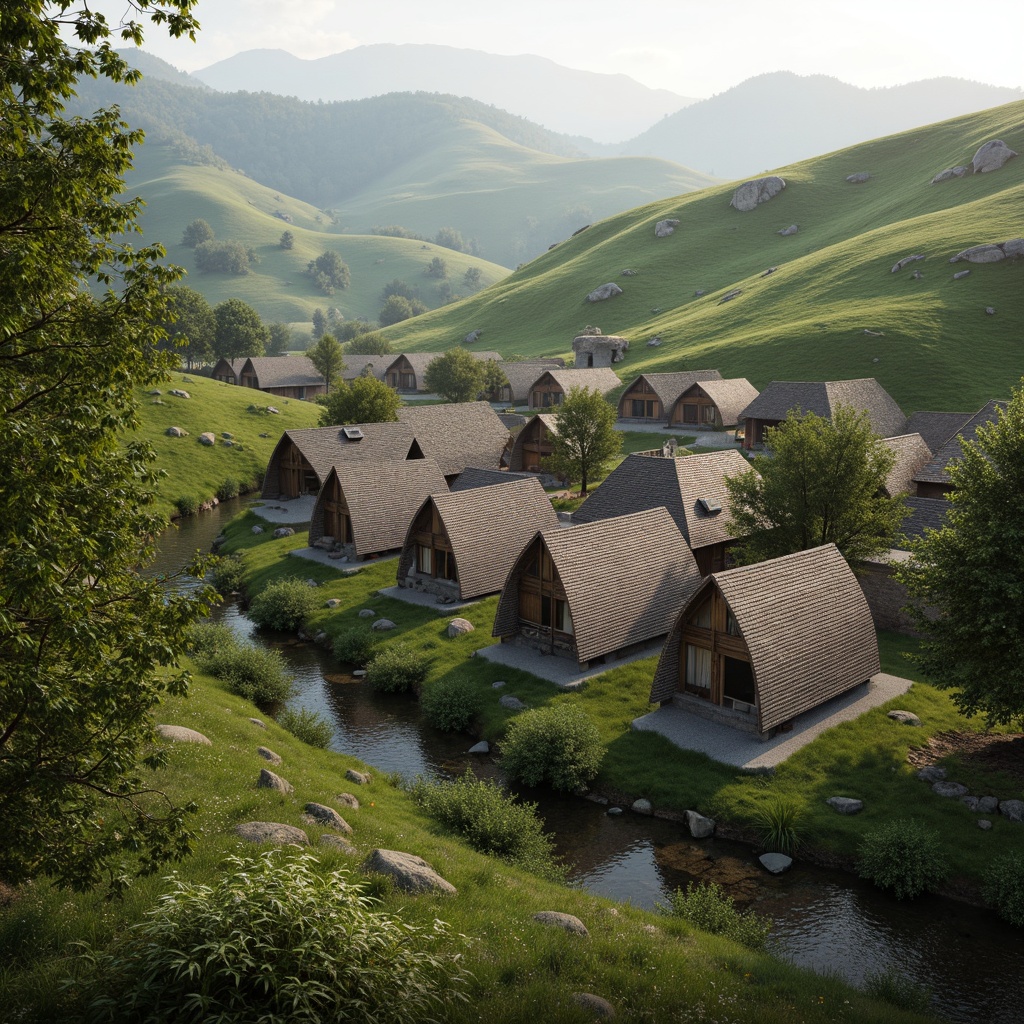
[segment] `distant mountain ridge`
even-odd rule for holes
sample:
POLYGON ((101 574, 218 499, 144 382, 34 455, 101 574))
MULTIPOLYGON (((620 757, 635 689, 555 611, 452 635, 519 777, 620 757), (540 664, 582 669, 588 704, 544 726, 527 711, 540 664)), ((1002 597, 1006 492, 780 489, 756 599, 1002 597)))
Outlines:
POLYGON ((248 50, 192 73, 192 77, 219 91, 266 91, 312 101, 332 101, 361 99, 393 92, 433 92, 471 97, 526 118, 554 132, 588 137, 600 142, 615 143, 635 135, 665 116, 695 101, 665 89, 652 89, 623 74, 579 71, 535 55, 508 56, 433 44, 379 44, 362 46, 313 60, 302 59, 282 50, 248 50))
POLYGON ((710 99, 699 101, 667 117, 615 150, 625 155, 658 156, 727 180, 745 177, 874 139, 1022 99, 1022 91, 946 77, 879 89, 863 89, 824 75, 802 76, 783 71, 753 77, 710 99))

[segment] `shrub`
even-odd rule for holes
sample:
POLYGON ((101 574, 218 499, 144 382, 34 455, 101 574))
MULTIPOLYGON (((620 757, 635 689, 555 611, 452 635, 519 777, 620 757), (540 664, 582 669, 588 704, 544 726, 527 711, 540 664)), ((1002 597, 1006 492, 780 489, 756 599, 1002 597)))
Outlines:
POLYGON ((436 728, 448 732, 466 730, 482 707, 482 696, 470 679, 455 677, 438 680, 424 689, 420 699, 423 712, 428 722, 436 728))
POLYGON ((317 713, 305 708, 298 709, 284 708, 275 717, 276 722, 303 742, 316 748, 328 748, 334 734, 334 728, 330 721, 317 713))
POLYGON ((244 644, 221 650, 214 654, 205 670, 226 682, 232 692, 264 709, 287 699, 292 693, 291 679, 286 675, 284 660, 278 652, 264 649, 248 644, 244 644))
POLYGON ((417 779, 410 789, 412 797, 427 813, 444 827, 464 839, 479 852, 495 856, 552 880, 563 881, 568 869, 555 858, 552 838, 543 831, 543 823, 536 813, 536 804, 519 802, 493 781, 477 779, 469 769, 459 780, 431 781, 417 779))
POLYGON ((426 676, 430 663, 403 642, 392 642, 381 647, 367 665, 367 681, 373 689, 384 692, 409 692, 422 683, 426 676))
POLYGON ((1015 926, 1024 928, 1024 856, 1016 852, 1011 852, 996 859, 985 873, 983 884, 983 896, 996 910, 999 915, 1015 926))
POLYGON ((333 644, 333 652, 336 658, 340 661, 356 665, 365 665, 372 657, 379 641, 379 636, 367 626, 353 626, 339 633, 336 637, 333 644))
POLYGON ((175 500, 175 505, 180 515, 185 516, 195 515, 200 511, 201 503, 199 499, 188 495, 182 495, 175 500))
POLYGON ((865 976, 864 983, 867 994, 890 1003, 900 1008, 924 1015, 928 1014, 931 1009, 932 992, 927 986, 918 984, 891 965, 884 970, 868 972, 865 976))
POLYGON ((806 829, 803 806, 792 799, 773 793, 764 804, 756 809, 754 816, 761 844, 768 851, 792 855, 806 836, 806 829))
POLYGON ((231 556, 218 558, 211 571, 212 583, 219 593, 223 595, 228 595, 241 589, 246 570, 246 564, 243 552, 231 556))
POLYGON ((191 627, 188 637, 188 652, 195 662, 200 671, 212 673, 212 668, 217 657, 221 652, 235 649, 239 646, 236 636, 229 627, 222 624, 203 621, 195 624, 191 627))
POLYGON ((510 721, 502 748, 502 767, 508 777, 533 787, 547 782, 555 790, 573 791, 586 787, 597 774, 605 752, 597 727, 578 705, 564 701, 547 707, 524 712, 510 721))
POLYGON ((270 584, 251 601, 248 615, 259 627, 276 630, 294 632, 302 628, 320 604, 317 590, 305 582, 297 579, 283 579, 270 584))
POLYGON ((228 478, 219 486, 216 493, 219 501, 225 501, 237 497, 240 492, 240 486, 237 480, 233 478, 228 478))
POLYGON ((683 918, 695 927, 711 934, 721 935, 733 941, 753 949, 761 949, 765 946, 771 926, 771 920, 749 911, 741 912, 736 910, 733 898, 728 896, 717 883, 698 883, 690 882, 685 891, 677 888, 671 898, 670 906, 661 908, 666 913, 683 918))
POLYGON ((260 1021, 264 1024, 293 1024, 337 1020, 394 1024, 450 1018, 451 1003, 464 1000, 469 977, 458 953, 442 949, 449 940, 448 926, 436 920, 432 928, 417 927, 377 910, 344 868, 320 875, 313 853, 286 854, 271 850, 258 857, 230 857, 224 872, 211 884, 192 883, 172 876, 173 886, 143 923, 108 951, 84 951, 85 1000, 93 1017, 114 1021, 260 1021))
POLYGON ((897 899, 912 898, 940 883, 948 872, 939 833, 909 819, 896 819, 868 832, 861 843, 858 873, 882 889, 890 890, 897 899))

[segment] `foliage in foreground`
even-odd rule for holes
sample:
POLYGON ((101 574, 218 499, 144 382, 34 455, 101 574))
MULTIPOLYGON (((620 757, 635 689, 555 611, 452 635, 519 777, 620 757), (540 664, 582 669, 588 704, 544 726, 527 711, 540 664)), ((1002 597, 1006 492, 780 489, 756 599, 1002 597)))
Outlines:
POLYGON ((695 927, 711 934, 720 935, 752 949, 761 949, 765 946, 771 927, 771 920, 749 911, 741 912, 736 910, 734 900, 716 883, 699 883, 690 882, 685 891, 677 888, 671 897, 669 906, 664 909, 666 913, 683 918, 695 927))
POLYGON ((338 379, 330 393, 321 400, 320 426, 342 425, 358 423, 383 422, 397 421, 401 399, 397 392, 383 381, 369 374, 355 377, 350 383, 338 379))
POLYGON ((884 970, 869 972, 865 977, 865 991, 876 998, 883 1000, 903 1009, 927 1015, 931 1007, 932 994, 928 987, 916 983, 903 972, 891 966, 884 970))
POLYGON ((547 784, 556 790, 572 792, 585 788, 597 775, 605 752, 597 726, 577 704, 562 702, 545 707, 523 712, 510 721, 502 748, 502 768, 508 777, 530 786, 547 784))
POLYGON ((173 887, 147 919, 109 951, 85 949, 81 999, 92 1019, 114 1022, 190 1022, 259 1020, 263 1024, 295 1024, 333 1020, 384 1024, 443 1019, 446 1008, 464 999, 469 976, 462 964, 462 954, 444 922, 436 921, 432 929, 416 927, 375 909, 345 869, 319 874, 316 857, 307 851, 292 856, 271 850, 258 857, 229 857, 224 873, 212 885, 173 879, 173 887))
POLYGON ((316 589, 301 579, 282 579, 271 583, 252 600, 248 612, 250 618, 261 628, 287 632, 296 632, 304 626, 322 603, 316 589))
POLYGON ((375 633, 369 626, 362 626, 354 625, 337 634, 333 643, 333 654, 339 661, 360 666, 365 665, 372 657, 380 641, 379 634, 375 633))
POLYGON ((409 789, 413 799, 437 822, 466 841, 479 852, 495 856, 550 880, 563 881, 568 869, 555 858, 553 839, 543 831, 543 822, 536 815, 536 804, 520 802, 491 780, 477 779, 469 768, 460 779, 443 781, 418 779, 409 789))
POLYGON ((861 877, 868 879, 880 888, 891 891, 897 899, 908 899, 916 897, 928 889, 934 889, 947 875, 948 871, 940 837, 937 831, 926 828, 912 819, 895 819, 867 832, 861 844, 857 869, 861 877))
POLYGON ((983 888, 983 894, 986 900, 1001 917, 1017 927, 1024 928, 1024 855, 1016 852, 1011 852, 995 859, 986 873, 983 888))

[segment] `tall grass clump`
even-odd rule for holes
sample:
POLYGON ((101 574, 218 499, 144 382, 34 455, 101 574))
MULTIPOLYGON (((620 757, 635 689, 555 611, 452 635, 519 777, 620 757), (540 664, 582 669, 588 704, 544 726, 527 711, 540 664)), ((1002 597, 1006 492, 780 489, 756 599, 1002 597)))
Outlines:
POLYGON ((271 583, 251 601, 248 611, 249 616, 259 627, 281 631, 296 632, 306 624, 321 603, 316 589, 303 581, 295 579, 283 579, 271 583))
POLYGON ((275 721, 289 732, 308 745, 319 748, 328 748, 334 734, 334 727, 325 717, 306 708, 294 709, 285 707, 275 717, 275 721))
POLYGON ((84 1017, 112 1022, 177 1021, 192 1024, 209 1021, 259 1021, 263 1024, 317 1024, 325 1020, 386 1024, 448 1019, 454 1002, 464 1002, 470 976, 463 966, 458 946, 444 923, 437 920, 431 928, 417 927, 377 910, 344 868, 321 874, 315 856, 307 851, 293 856, 270 850, 259 857, 230 857, 222 874, 211 884, 192 883, 172 876, 172 887, 146 919, 110 949, 97 951, 86 946, 79 964, 79 997, 84 1017))
POLYGON ((550 706, 523 712, 509 722, 502 748, 502 768, 508 777, 530 786, 547 784, 556 790, 571 792, 583 789, 596 777, 605 753, 597 726, 579 706, 573 703, 561 702, 550 706))
POLYGON ((690 882, 685 891, 677 888, 671 897, 669 907, 662 907, 663 912, 682 918, 700 930, 722 936, 752 949, 764 949, 771 927, 771 920, 751 911, 737 912, 733 898, 726 894, 718 883, 698 883, 690 882))
POLYGON ((894 967, 890 966, 883 970, 868 972, 865 977, 864 986, 867 993, 875 998, 883 1000, 902 1009, 925 1015, 931 1010, 932 992, 927 986, 918 984, 894 967))
POLYGON ((368 627, 362 626, 351 626, 338 634, 335 638, 333 644, 333 654, 339 661, 354 665, 363 666, 371 659, 379 643, 379 636, 368 627))
POLYGON ((420 701, 423 712, 428 722, 437 729, 448 732, 465 731, 482 708, 483 698, 471 679, 456 676, 438 680, 425 687, 421 694, 420 701))
POLYGON ((423 683, 429 668, 429 661, 411 647, 401 642, 391 642, 378 649, 367 665, 366 680, 373 689, 383 692, 410 692, 423 683))
POLYGON ((949 874, 940 834, 933 829, 928 829, 912 819, 895 819, 868 832, 862 841, 857 869, 860 876, 871 881, 878 887, 891 892, 898 899, 911 899, 928 889, 933 889, 949 874))
POLYGON ((766 851, 793 855, 807 835, 804 806, 797 801, 779 794, 773 794, 755 810, 754 818, 761 845, 766 851))
POLYGON ((240 552, 230 556, 220 557, 214 565, 211 571, 212 584, 219 593, 226 596, 241 590, 247 568, 244 553, 240 552))
POLYGON ((983 884, 983 894, 986 900, 1003 919, 1020 928, 1024 928, 1024 855, 1017 852, 1011 852, 995 859, 985 873, 983 884))
POLYGON ((493 781, 477 779, 468 768, 465 775, 456 780, 416 780, 409 789, 413 799, 442 826, 463 839, 480 852, 497 857, 553 881, 564 881, 568 868, 555 858, 553 839, 543 831, 543 823, 536 813, 536 804, 519 802, 493 781))

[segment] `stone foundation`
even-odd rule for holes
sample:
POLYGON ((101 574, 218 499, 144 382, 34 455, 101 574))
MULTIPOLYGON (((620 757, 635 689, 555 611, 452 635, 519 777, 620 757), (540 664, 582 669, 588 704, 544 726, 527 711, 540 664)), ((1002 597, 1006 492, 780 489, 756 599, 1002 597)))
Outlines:
POLYGON ((441 580, 412 571, 404 576, 397 579, 398 586, 420 592, 434 595, 440 604, 448 604, 457 602, 461 600, 458 584, 453 581, 441 580))
POLYGON ((763 740, 771 739, 777 730, 771 730, 765 733, 758 732, 758 716, 753 710, 750 714, 713 704, 709 701, 684 692, 677 692, 672 698, 672 703, 689 713, 706 720, 719 723, 753 735, 763 740))

